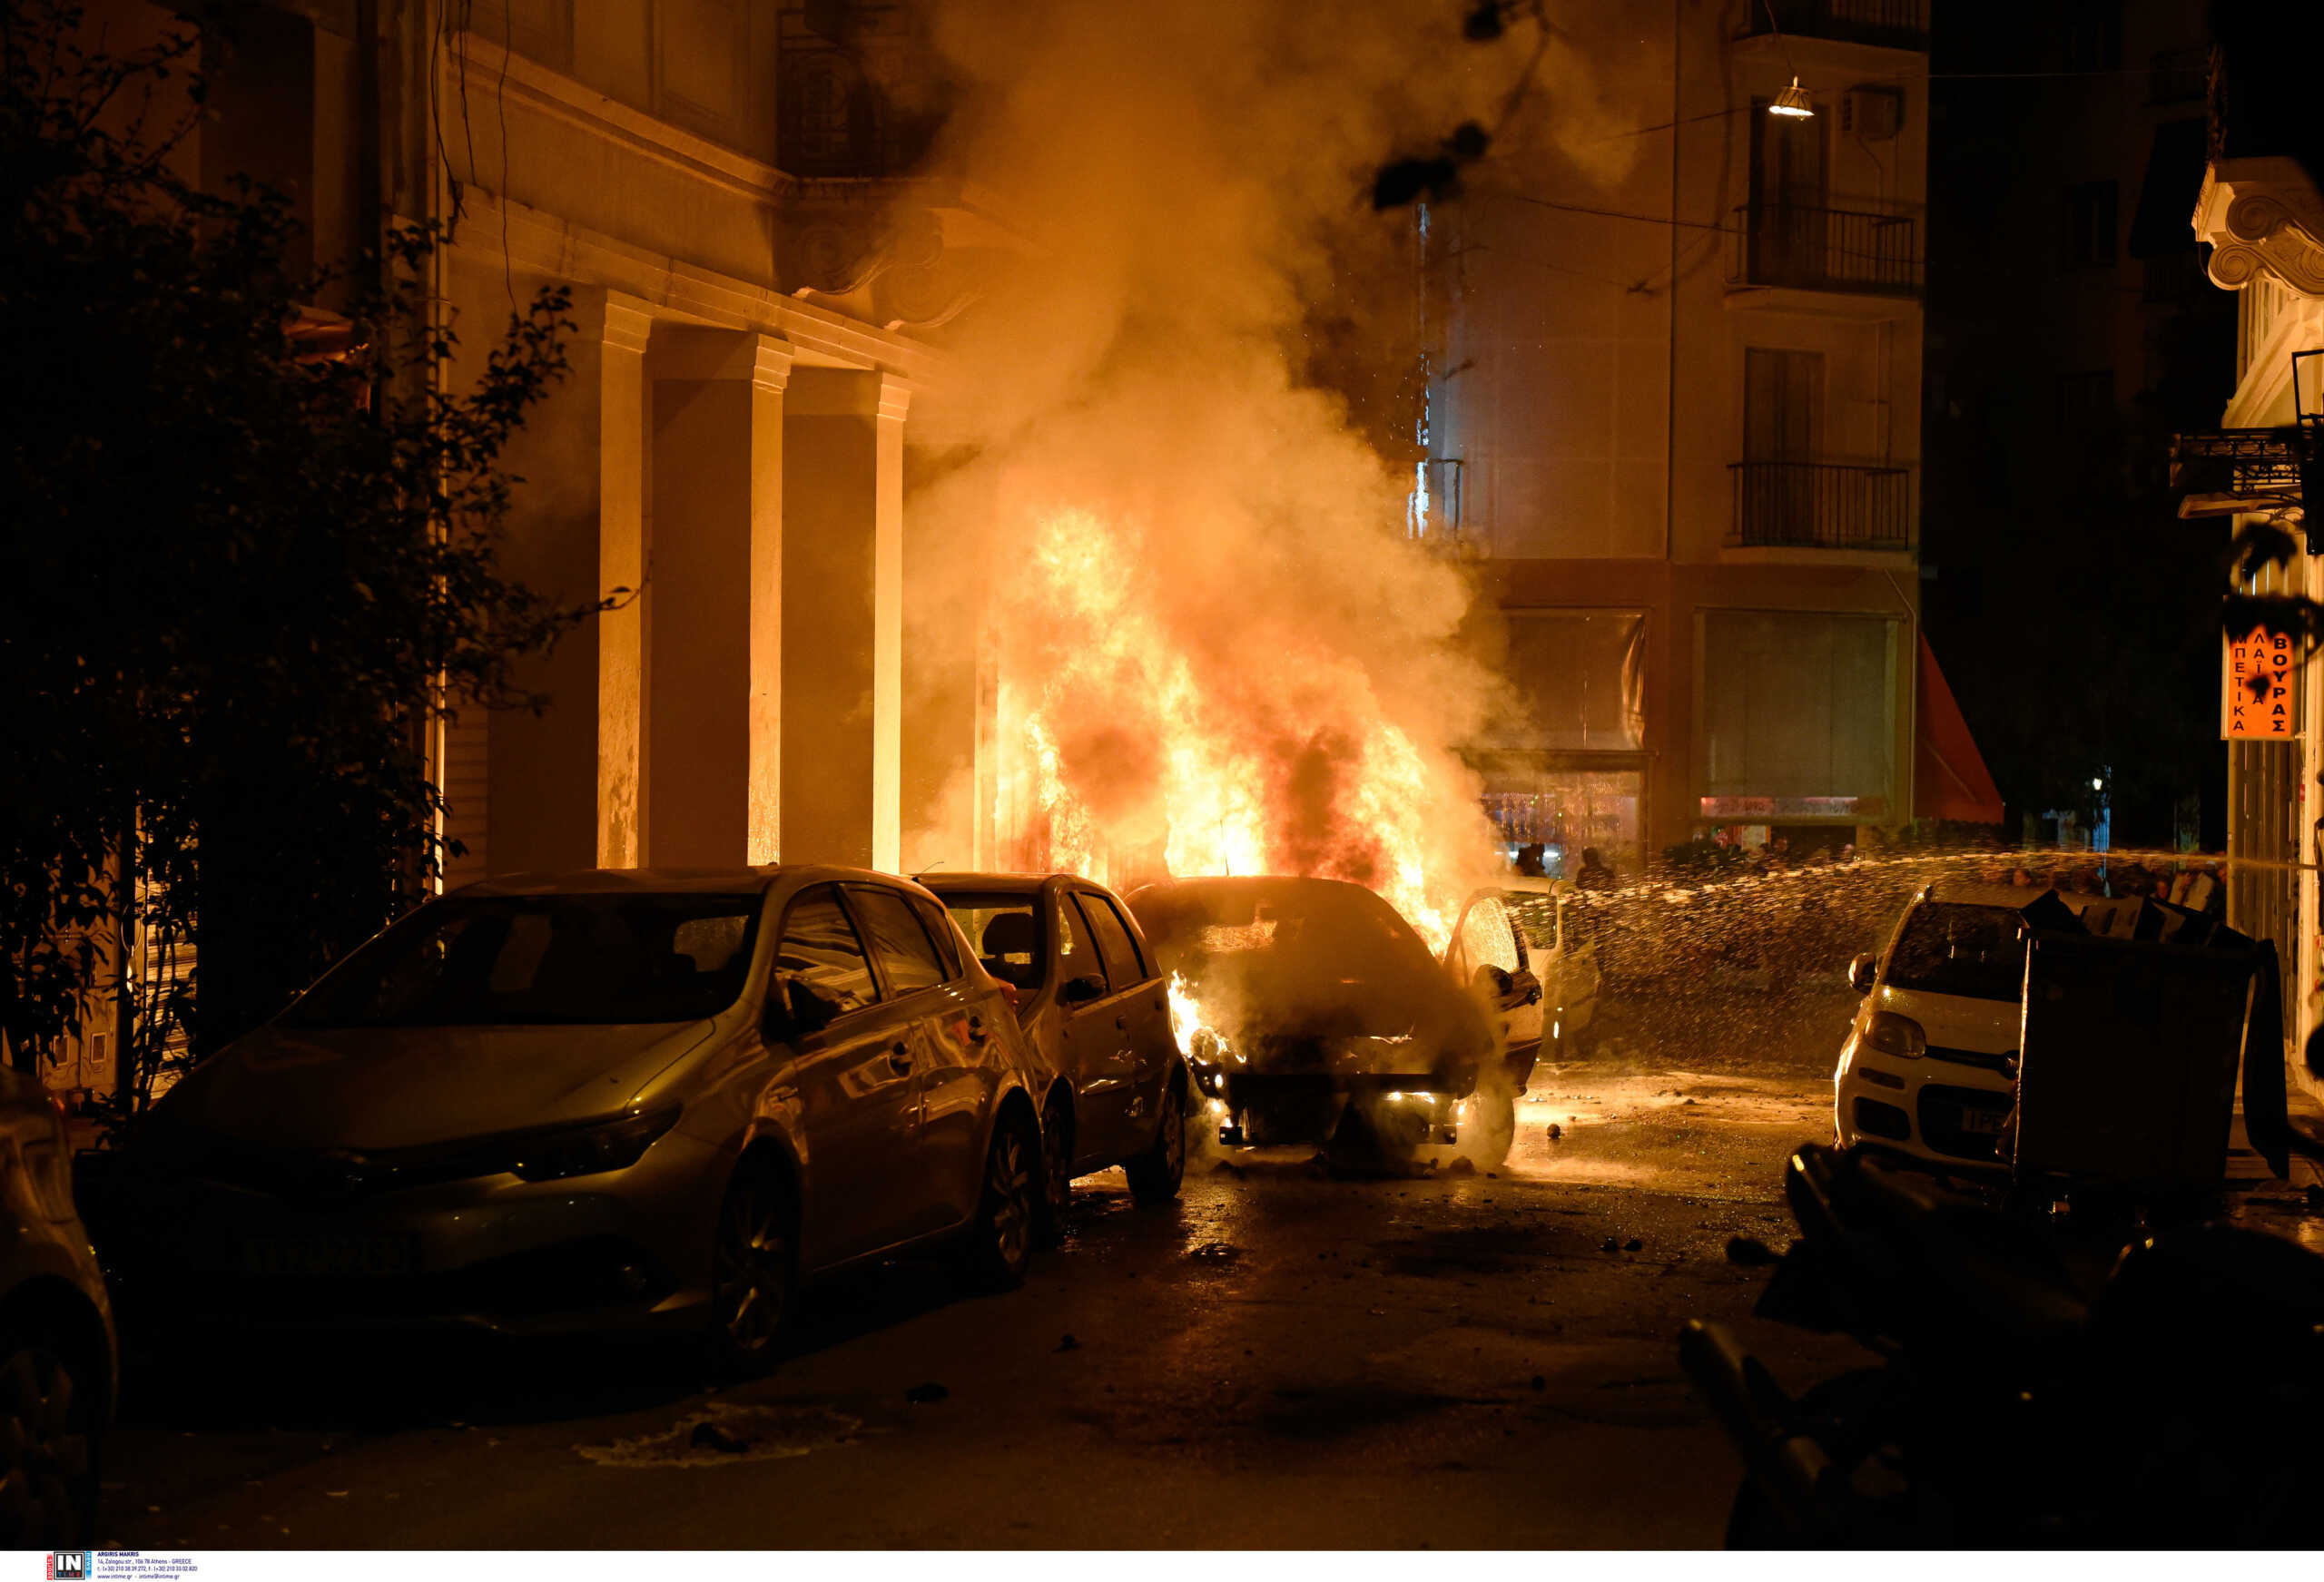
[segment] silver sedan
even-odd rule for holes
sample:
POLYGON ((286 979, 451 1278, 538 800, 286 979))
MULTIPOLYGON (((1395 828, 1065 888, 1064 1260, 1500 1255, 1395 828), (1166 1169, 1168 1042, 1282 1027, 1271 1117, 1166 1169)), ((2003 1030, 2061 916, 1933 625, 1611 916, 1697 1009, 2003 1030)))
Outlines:
POLYGON ((515 1331, 669 1325, 696 1328, 731 1367, 764 1365, 802 1281, 912 1246, 947 1244, 980 1283, 1011 1284, 1023 1274, 1040 1194, 1040 1140, 1024 1040, 1000 985, 967 948, 940 904, 909 881, 850 869, 779 868, 720 871, 603 870, 490 879, 426 904, 351 955, 279 1017, 197 1067, 158 1103, 123 1163, 133 1246, 114 1255, 156 1282, 173 1310, 264 1321, 454 1324, 515 1331))

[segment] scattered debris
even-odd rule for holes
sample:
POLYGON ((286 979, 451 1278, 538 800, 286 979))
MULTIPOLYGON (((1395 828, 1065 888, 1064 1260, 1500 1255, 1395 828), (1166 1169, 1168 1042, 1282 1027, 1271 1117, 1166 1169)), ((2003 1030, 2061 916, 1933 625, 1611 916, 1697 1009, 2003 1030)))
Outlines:
POLYGON ((349 1497, 351 1491, 345 1489, 325 1491, 327 1498, 340 1498, 349 1497))
POLYGON ((916 1405, 938 1403, 947 1400, 950 1394, 949 1389, 941 1383, 931 1381, 911 1386, 905 1392, 905 1399, 908 1403, 916 1405))
POLYGON ((1745 1267, 1765 1266, 1777 1261, 1779 1256, 1762 1241, 1757 1238, 1736 1235, 1730 1237, 1726 1245, 1727 1262, 1745 1267))
POLYGON ((1538 1373, 1531 1377, 1530 1383, 1531 1389, 1536 1391, 1544 1391, 1546 1388, 1546 1377, 1538 1373))
POLYGON ((691 1447, 714 1450, 725 1455, 739 1455, 750 1448, 748 1440, 722 1428, 714 1421, 703 1421, 694 1427, 688 1441, 691 1447))
POLYGON ((666 1430, 606 1444, 576 1446, 580 1456, 602 1466, 638 1468, 694 1468, 730 1465, 742 1461, 794 1458, 822 1448, 852 1443, 863 1428, 860 1419, 822 1407, 748 1406, 721 1400, 684 1417, 666 1430))
POLYGON ((1230 1263, 1241 1258, 1242 1250, 1232 1243, 1214 1241, 1203 1243, 1191 1250, 1187 1255, 1193 1260, 1209 1263, 1230 1263))
POLYGON ((1059 1352, 1071 1351, 1079 1349, 1079 1343, 1075 1336, 1068 1331, 1062 1335, 1056 1349, 1059 1352))
POLYGON ((1640 1238, 1632 1237, 1623 1243, 1622 1250, 1626 1252, 1637 1252, 1642 1250, 1642 1242, 1640 1238))
POLYGON ((1620 1250, 1619 1242, 1614 1238, 1609 1237, 1601 1244, 1601 1251, 1607 1253, 1615 1253, 1620 1250))
POLYGON ((1443 1174, 1447 1176, 1471 1176, 1476 1174, 1476 1168, 1472 1160, 1465 1156, 1455 1157, 1444 1166, 1443 1174))
POLYGON ((1547 1135, 1550 1141, 1553 1143, 1561 1141, 1563 1134, 1561 1126, 1558 1124, 1551 1123, 1547 1129, 1547 1135))
POLYGON ((1246 1172, 1244 1167, 1230 1160, 1221 1159, 1214 1166, 1214 1172, 1225 1172, 1237 1178, 1245 1177, 1246 1172))

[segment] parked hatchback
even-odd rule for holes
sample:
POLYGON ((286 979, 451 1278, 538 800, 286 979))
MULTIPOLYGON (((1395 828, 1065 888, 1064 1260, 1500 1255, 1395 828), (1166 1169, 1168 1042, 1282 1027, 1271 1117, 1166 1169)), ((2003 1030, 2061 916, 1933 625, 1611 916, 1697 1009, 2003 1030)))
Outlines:
POLYGON ((2075 903, 2053 891, 1996 886, 1930 886, 1907 908, 1884 953, 1857 956, 1848 968, 1851 982, 1864 998, 1843 1047, 1834 1078, 1837 1129, 1841 1145, 1866 1144, 1945 1168, 1996 1168, 2004 1129, 2014 1102, 2028 935, 2049 913, 2071 927, 2075 903))
POLYGON ((1124 1167, 1133 1195, 1140 1203, 1166 1202, 1177 1195, 1184 1170, 1190 1083, 1173 1035, 1167 988, 1137 925, 1119 899, 1101 885, 1071 875, 924 874, 921 881, 942 900, 987 971, 1012 985, 1040 1084, 1046 1219, 1052 1233, 1063 1223, 1073 1179, 1117 1165, 1124 1167))
POLYGON ((848 869, 781 868, 722 871, 603 870, 489 879, 422 906, 357 951, 275 1020, 200 1065, 158 1103, 123 1161, 139 1266, 162 1272, 172 1312, 275 1320, 447 1323, 509 1331, 680 1325, 698 1330, 731 1366, 766 1362, 801 1280, 910 1247, 949 1243, 981 1282, 1008 1284, 1023 1272, 1039 1196, 1039 1140, 1023 1039, 1000 985, 968 951, 936 898, 902 879, 848 869))

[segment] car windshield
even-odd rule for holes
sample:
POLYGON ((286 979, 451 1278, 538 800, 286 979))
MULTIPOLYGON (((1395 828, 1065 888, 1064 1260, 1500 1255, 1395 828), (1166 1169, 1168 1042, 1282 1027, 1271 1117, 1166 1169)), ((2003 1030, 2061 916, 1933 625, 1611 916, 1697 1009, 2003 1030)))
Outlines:
POLYGON ((2014 908, 1928 902, 1915 907, 1907 916, 1895 945, 1883 981, 1887 987, 1993 1000, 2015 1001, 2021 997, 2026 958, 2022 914, 2014 908))
POLYGON ((1134 901, 1138 919, 1163 968, 1196 978, 1227 960, 1271 973, 1313 974, 1344 982, 1433 974, 1433 958, 1422 940, 1384 899, 1356 886, 1250 884, 1232 881, 1216 886, 1180 885, 1147 892, 1134 901))
POLYGON ((1020 988, 1033 988, 1040 980, 1042 964, 1039 943, 1034 895, 1000 892, 943 893, 941 899, 989 973, 1020 988))
POLYGON ((686 1022, 715 1016, 736 1001, 749 966, 762 900, 753 894, 610 892, 444 899, 424 906, 357 952, 294 1005, 283 1019, 290 1025, 315 1027, 408 1027, 519 1025, 621 1025, 686 1022))

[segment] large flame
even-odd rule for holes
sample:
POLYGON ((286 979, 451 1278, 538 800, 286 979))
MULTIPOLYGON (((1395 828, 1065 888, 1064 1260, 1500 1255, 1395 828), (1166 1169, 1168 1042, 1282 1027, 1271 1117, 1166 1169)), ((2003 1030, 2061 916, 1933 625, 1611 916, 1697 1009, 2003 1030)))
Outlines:
POLYGON ((1238 612, 1213 623, 1175 603, 1138 527, 1078 507, 1046 512, 1029 533, 1031 549, 1001 597, 1017 614, 1004 628, 1023 634, 1001 687, 1001 827, 1019 835, 1020 861, 1127 885, 1167 876, 1289 874, 1354 879, 1382 893, 1437 948, 1449 938, 1462 893, 1460 869, 1475 860, 1479 821, 1462 770, 1444 752, 1425 752, 1376 697, 1369 666, 1399 655, 1354 653, 1304 629, 1298 611, 1238 612), (1200 652, 1212 625, 1242 653, 1200 652))

